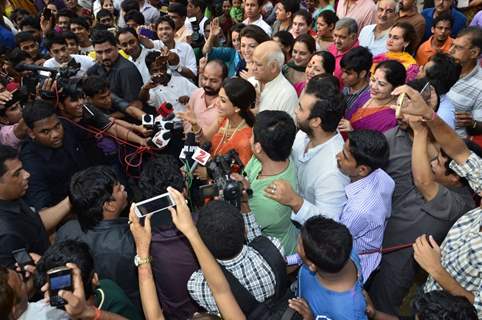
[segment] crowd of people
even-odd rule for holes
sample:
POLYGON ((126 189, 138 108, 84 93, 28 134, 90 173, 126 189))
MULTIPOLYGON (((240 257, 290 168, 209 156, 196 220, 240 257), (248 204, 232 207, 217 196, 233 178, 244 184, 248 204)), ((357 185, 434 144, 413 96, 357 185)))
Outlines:
POLYGON ((83 320, 120 319, 345 320, 364 319, 482 319, 482 51, 482 0, 405 0, 0 0, 0 319, 78 319, 83 320), (148 209, 156 213, 143 214, 138 203, 162 195, 172 203, 148 209), (55 274, 67 275, 58 292, 55 274))

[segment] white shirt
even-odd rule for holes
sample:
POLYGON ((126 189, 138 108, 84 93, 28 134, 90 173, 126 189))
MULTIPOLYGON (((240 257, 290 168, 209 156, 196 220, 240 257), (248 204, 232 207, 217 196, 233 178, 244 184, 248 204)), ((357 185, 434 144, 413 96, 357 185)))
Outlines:
MULTIPOLYGON (((192 48, 189 44, 182 42, 175 41, 175 47, 169 51, 174 52, 179 56, 181 65, 189 69, 197 76, 197 65, 196 58, 194 52, 192 48)), ((152 41, 154 45, 154 49, 160 50, 166 46, 160 39, 152 41)), ((173 75, 181 75, 177 71, 173 71, 173 75)))
POLYGON ((439 108, 437 111, 438 116, 442 119, 453 129, 455 128, 455 108, 453 104, 447 96, 448 95, 444 94, 440 96, 440 103, 439 108))
POLYGON ((272 30, 271 26, 264 21, 262 17, 262 15, 260 15, 259 19, 250 23, 249 20, 250 19, 246 19, 242 22, 246 25, 255 25, 259 27, 264 30, 266 34, 271 37, 272 31, 272 30))
POLYGON ((129 60, 134 63, 142 77, 143 81, 143 83, 147 83, 150 79, 150 74, 147 66, 145 62, 145 59, 148 53, 152 51, 158 51, 153 49, 148 49, 141 45, 141 50, 140 54, 137 59, 133 60, 135 59, 129 55, 129 60))
MULTIPOLYGON (((90 57, 82 55, 71 54, 70 56, 78 63, 80 63, 80 69, 77 74, 76 77, 80 78, 84 76, 89 68, 91 68, 95 63, 95 61, 90 58, 90 57)), ((57 69, 61 68, 60 67, 60 63, 59 63, 54 59, 56 58, 51 58, 47 60, 46 60, 43 65, 45 67, 57 69)), ((48 73, 42 72, 41 73, 41 74, 46 75, 48 75, 48 73)))
POLYGON ((172 103, 175 113, 180 112, 186 111, 186 106, 182 104, 178 101, 179 97, 184 96, 190 97, 195 90, 199 88, 195 86, 195 85, 184 77, 180 76, 172 76, 167 86, 159 85, 156 87, 149 90, 149 95, 150 97, 148 103, 151 106, 157 109, 162 103, 167 102, 172 103))
POLYGON ((57 308, 53 307, 46 303, 42 299, 41 301, 28 303, 28 306, 26 310, 17 320, 66 320, 70 319, 69 315, 64 311, 57 308))
POLYGON ((384 53, 388 51, 386 44, 388 37, 388 31, 390 30, 385 30, 380 38, 375 38, 375 30, 376 24, 372 24, 366 26, 361 30, 358 38, 360 46, 367 47, 373 56, 384 53))
POLYGON ((291 157, 295 164, 297 169, 299 194, 304 200, 301 209, 296 213, 292 212, 291 219, 302 224, 312 216, 321 215, 338 221, 346 201, 345 187, 350 183, 349 178, 340 172, 337 166, 336 155, 342 151, 344 143, 342 136, 338 133, 327 141, 315 147, 310 149, 305 153, 306 148, 310 140, 306 133, 300 130, 297 134, 292 149, 291 157))
MULTIPOLYGON (((294 112, 298 104, 298 96, 292 84, 285 78, 281 72, 275 79, 274 79, 266 84, 261 92, 258 112, 266 110, 278 110, 286 112, 295 119, 295 115, 294 112)), ((255 87, 260 86, 259 81, 252 77, 248 79, 255 87)))

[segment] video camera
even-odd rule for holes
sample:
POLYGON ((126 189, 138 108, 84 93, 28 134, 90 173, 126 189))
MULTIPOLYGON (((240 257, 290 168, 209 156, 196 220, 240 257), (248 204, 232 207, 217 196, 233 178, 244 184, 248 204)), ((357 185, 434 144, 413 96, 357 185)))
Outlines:
MULTIPOLYGON (((35 91, 35 88, 39 83, 41 88, 42 87, 46 79, 52 79, 56 81, 59 88, 63 88, 69 86, 73 87, 77 87, 78 83, 80 79, 74 78, 77 74, 81 67, 81 64, 76 62, 75 59, 71 59, 67 64, 62 66, 58 69, 45 67, 33 64, 17 64, 14 68, 18 71, 33 71, 33 76, 28 80, 32 82, 29 87, 29 91, 35 91), (47 76, 41 72, 50 74, 47 76)), ((55 99, 55 92, 45 91, 41 90, 41 97, 44 99, 55 99)))
POLYGON ((231 178, 231 174, 233 171, 233 167, 237 167, 236 171, 241 172, 244 170, 244 166, 240 159, 239 154, 232 148, 227 154, 218 156, 209 161, 206 165, 209 176, 215 183, 206 185, 200 187, 200 193, 202 198, 205 198, 218 196, 227 202, 240 209, 241 205, 242 194, 243 188, 242 183, 231 178))
POLYGON ((203 36, 200 32, 200 25, 195 16, 188 19, 191 23, 192 28, 193 32, 191 36, 191 47, 194 48, 201 48, 205 45, 205 40, 203 36))

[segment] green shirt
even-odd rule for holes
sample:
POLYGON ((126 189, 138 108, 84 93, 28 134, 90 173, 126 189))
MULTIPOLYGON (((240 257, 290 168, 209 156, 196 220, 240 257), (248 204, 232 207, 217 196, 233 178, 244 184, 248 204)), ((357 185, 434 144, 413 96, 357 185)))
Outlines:
POLYGON ((142 318, 139 312, 132 302, 129 299, 122 289, 113 281, 108 279, 101 279, 100 282, 99 287, 96 288, 95 293, 95 305, 102 310, 114 313, 122 316, 128 319, 133 320, 141 320, 142 318))
POLYGON ((262 165, 260 161, 253 156, 248 163, 245 169, 253 194, 249 201, 250 207, 263 234, 264 235, 278 238, 282 243, 286 256, 294 253, 296 249, 298 231, 290 219, 291 215, 291 208, 283 205, 274 200, 268 198, 264 196, 264 189, 270 185, 275 180, 282 179, 288 181, 295 191, 297 191, 297 179, 295 166, 291 160, 286 169, 278 175, 258 178, 258 176, 262 169, 262 165))

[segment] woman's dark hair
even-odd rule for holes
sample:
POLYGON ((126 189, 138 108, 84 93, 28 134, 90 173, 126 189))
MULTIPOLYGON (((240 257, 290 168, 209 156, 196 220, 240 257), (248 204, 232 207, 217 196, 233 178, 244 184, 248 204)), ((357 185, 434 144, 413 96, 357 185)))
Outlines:
POLYGON ((405 84, 406 78, 406 70, 404 66, 399 62, 395 60, 387 60, 382 62, 377 65, 374 71, 381 69, 385 72, 385 78, 394 88, 405 84))
POLYGON ((245 120, 249 127, 253 127, 255 119, 255 117, 251 109, 254 108, 256 100, 256 91, 252 84, 248 81, 244 79, 240 78, 230 78, 223 81, 223 88, 232 104, 240 109, 239 115, 245 120))
POLYGON ((289 31, 281 30, 283 31, 278 31, 277 33, 273 35, 273 38, 277 37, 281 43, 284 47, 290 48, 290 53, 295 41, 293 36, 289 31))
POLYGON ((326 73, 332 75, 335 69, 335 66, 336 62, 335 58, 330 52, 323 50, 322 51, 318 51, 313 54, 313 56, 320 56, 322 59, 322 66, 326 73))
POLYGON ((290 12, 293 14, 299 11, 300 7, 300 4, 298 0, 282 0, 278 3, 282 4, 286 12, 290 12))
POLYGON ((320 17, 323 18, 324 22, 330 26, 332 24, 334 29, 336 23, 339 19, 337 15, 333 11, 329 10, 324 10, 326 11, 322 11, 317 18, 318 20, 320 17))
POLYGON ((232 47, 232 33, 237 31, 239 39, 240 37, 240 35, 239 35, 242 29, 246 27, 247 26, 243 23, 237 23, 232 26, 231 27, 229 31, 231 31, 226 35, 228 40, 228 42, 227 43, 229 47, 232 47))
POLYGON ((310 54, 313 54, 316 50, 316 42, 313 37, 308 34, 301 34, 296 38, 294 42, 300 42, 305 44, 310 54))
POLYGON ((405 49, 405 51, 411 54, 415 51, 416 37, 416 32, 414 28, 410 23, 406 22, 398 22, 393 25, 391 29, 397 27, 403 30, 403 37, 404 41, 409 43, 405 49))
POLYGON ((240 39, 243 37, 251 38, 253 39, 259 44, 270 40, 270 37, 259 27, 255 25, 249 25, 244 28, 241 31, 240 35, 240 39))
POLYGON ((301 9, 294 13, 293 18, 293 19, 297 16, 302 16, 305 20, 309 28, 310 26, 311 28, 312 21, 313 19, 311 13, 304 9, 301 9))

